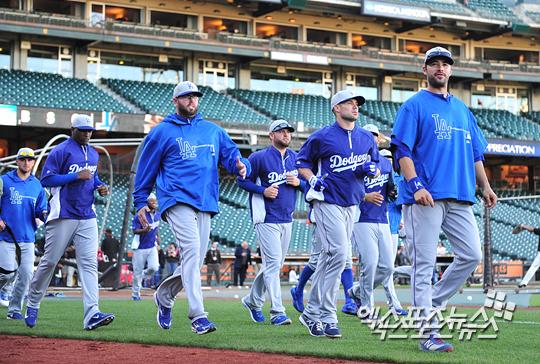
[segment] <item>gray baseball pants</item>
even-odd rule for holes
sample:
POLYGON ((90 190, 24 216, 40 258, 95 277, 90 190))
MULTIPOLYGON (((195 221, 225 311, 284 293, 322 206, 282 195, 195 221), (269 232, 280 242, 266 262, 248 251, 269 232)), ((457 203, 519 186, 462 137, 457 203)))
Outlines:
POLYGON ((188 316, 192 321, 207 316, 204 310, 201 279, 201 275, 200 271, 204 262, 205 254, 208 246, 210 231, 211 217, 210 213, 198 212, 190 206, 183 204, 178 204, 166 210, 166 218, 175 236, 177 244, 180 250, 180 255, 179 264, 174 273, 161 283, 156 292, 159 300, 165 307, 172 308, 177 294, 184 288, 186 293, 189 309, 188 316))
POLYGON ((388 278, 387 280, 383 282, 383 285, 387 299, 387 302, 390 308, 399 309, 403 309, 395 291, 393 272, 395 271, 394 264, 395 266, 395 260, 397 252, 398 238, 398 234, 391 234, 392 242, 392 263, 393 271, 388 278))
POLYGON ((392 274, 394 259, 392 255, 392 246, 390 229, 388 224, 363 222, 358 222, 354 224, 353 235, 353 240, 359 255, 360 265, 360 281, 353 286, 353 292, 360 297, 363 306, 367 307, 371 310, 374 305, 373 290, 380 284, 387 281, 392 274))
MULTIPOLYGON (((317 236, 317 225, 314 223, 312 223, 312 234, 310 258, 307 264, 312 271, 315 271, 318 263, 320 254, 322 249, 322 245, 320 241, 317 236)), ((346 264, 344 269, 352 269, 352 244, 350 244, 346 264)))
POLYGON ((262 266, 255 279, 246 300, 246 304, 253 308, 261 309, 265 301, 265 293, 268 292, 271 304, 270 313, 272 317, 285 313, 285 309, 282 303, 280 280, 280 272, 287 253, 290 241, 292 229, 292 222, 279 224, 269 223, 261 223, 255 224, 255 229, 257 237, 259 241, 262 259, 262 266))
MULTIPOLYGON (((24 296, 27 294, 30 282, 32 278, 34 265, 34 243, 19 243, 21 250, 21 261, 16 273, 6 274, 0 274, 0 290, 13 281, 13 287, 12 296, 9 302, 8 310, 8 314, 13 313, 21 313, 22 309, 24 296)), ((9 270, 13 270, 17 268, 16 259, 16 248, 14 243, 4 241, 0 241, 0 267, 9 270)))
POLYGON ((358 206, 344 207, 323 202, 315 201, 313 209, 317 223, 317 235, 322 245, 318 263, 312 279, 312 287, 307 305, 303 314, 311 320, 327 323, 337 323, 336 305, 337 293, 339 289, 340 277, 345 266, 350 245, 355 213, 358 206))
POLYGON ((430 313, 432 309, 444 307, 449 299, 456 293, 467 278, 475 269, 482 258, 482 254, 478 230, 471 206, 451 201, 435 201, 435 207, 424 206, 415 204, 411 205, 404 205, 403 214, 407 236, 411 238, 413 251, 412 250, 413 269, 412 280, 413 306, 420 311, 420 315, 424 317, 430 313), (453 263, 448 267, 439 281, 432 287, 431 280, 436 260, 436 250, 439 239, 439 233, 441 229, 448 237, 455 255, 453 263))
POLYGON ((137 249, 133 251, 133 271, 132 294, 135 297, 140 297, 140 293, 142 285, 142 281, 144 277, 151 278, 154 274, 159 269, 159 265, 158 252, 156 247, 144 249, 137 249), (146 263, 148 269, 144 269, 146 263))
POLYGON ((46 224, 46 234, 45 251, 30 285, 27 302, 27 306, 33 308, 39 308, 40 303, 46 292, 57 264, 70 242, 74 242, 79 278, 83 293, 84 316, 82 324, 86 327, 90 318, 99 311, 98 303, 99 299, 97 259, 98 241, 98 231, 96 218, 84 220, 64 219, 57 219, 50 221, 46 224))

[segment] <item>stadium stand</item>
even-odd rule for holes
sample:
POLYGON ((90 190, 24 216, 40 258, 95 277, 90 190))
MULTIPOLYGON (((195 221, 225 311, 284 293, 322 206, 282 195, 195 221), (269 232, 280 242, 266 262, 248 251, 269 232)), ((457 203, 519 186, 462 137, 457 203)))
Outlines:
POLYGON ((531 19, 537 23, 540 23, 540 12, 534 11, 525 11, 525 14, 531 19))
POLYGON ((480 15, 487 18, 499 19, 502 20, 516 22, 521 22, 518 17, 514 14, 512 10, 508 8, 505 4, 498 0, 468 0, 466 3, 468 7, 476 11, 480 15))
POLYGON ((10 71, 6 70, 0 70, 0 102, 10 104, 51 108, 72 109, 99 111, 110 111, 122 113, 131 113, 130 109, 88 81, 75 78, 67 78, 57 74, 44 73, 15 70, 10 71))
POLYGON ((536 140, 540 139, 540 125, 531 121, 528 119, 518 115, 515 115, 507 111, 502 110, 472 109, 473 113, 476 117, 481 128, 487 131, 491 131, 496 133, 496 136, 503 137, 507 137, 515 139, 530 140, 536 140))
MULTIPOLYGON (((173 85, 164 83, 160 83, 139 81, 133 81, 114 79, 101 79, 102 82, 115 92, 139 107, 149 113, 154 113, 165 116, 175 111, 171 101, 173 85)), ((200 105, 200 111, 206 118, 236 124, 260 124, 267 125, 270 120, 263 115, 251 109, 245 105, 233 99, 228 96, 215 91, 209 87, 200 86, 199 89, 204 95, 204 101, 200 105)))
POLYGON ((470 15, 470 11, 461 4, 454 0, 400 0, 398 1, 394 0, 391 2, 402 4, 406 4, 415 6, 428 7, 433 11, 452 14, 466 15, 470 15))

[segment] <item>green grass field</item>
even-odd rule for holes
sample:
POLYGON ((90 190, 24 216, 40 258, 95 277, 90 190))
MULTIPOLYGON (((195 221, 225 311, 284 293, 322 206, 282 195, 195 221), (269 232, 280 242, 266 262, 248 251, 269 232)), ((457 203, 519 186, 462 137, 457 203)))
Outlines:
MULTIPOLYGON (((291 306, 286 307, 293 321, 293 325, 275 328, 269 324, 254 324, 239 301, 206 300, 205 305, 210 317, 218 326, 218 331, 207 335, 199 336, 191 332, 187 315, 187 301, 178 300, 173 312, 173 328, 168 331, 158 328, 155 318, 156 309, 151 299, 135 302, 125 300, 105 299, 101 300, 101 309, 106 312, 115 312, 116 321, 108 327, 89 332, 82 330, 82 304, 80 300, 62 299, 52 299, 43 301, 37 326, 32 329, 25 327, 24 322, 5 320, 6 309, 0 309, 0 333, 66 338, 168 345, 189 346, 287 354, 318 356, 322 357, 408 363, 416 362, 431 363, 532 363, 538 360, 538 343, 540 339, 540 311, 517 310, 512 323, 497 321, 499 329, 498 338, 493 340, 460 341, 454 338, 455 353, 423 353, 418 350, 416 340, 400 340, 382 341, 355 317, 340 315, 340 325, 343 335, 342 339, 313 338, 308 335, 307 331, 298 321, 298 315, 291 306)), ((471 313, 477 311, 472 309, 460 309, 464 312, 471 313)))

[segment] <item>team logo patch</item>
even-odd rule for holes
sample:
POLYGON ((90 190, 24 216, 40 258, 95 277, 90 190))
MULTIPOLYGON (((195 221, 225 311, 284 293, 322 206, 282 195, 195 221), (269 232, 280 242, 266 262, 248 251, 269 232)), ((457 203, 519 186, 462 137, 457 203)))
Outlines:
POLYGON ((22 204, 22 198, 23 198, 15 188, 16 187, 10 187, 10 203, 13 204, 18 204, 18 205, 22 204))

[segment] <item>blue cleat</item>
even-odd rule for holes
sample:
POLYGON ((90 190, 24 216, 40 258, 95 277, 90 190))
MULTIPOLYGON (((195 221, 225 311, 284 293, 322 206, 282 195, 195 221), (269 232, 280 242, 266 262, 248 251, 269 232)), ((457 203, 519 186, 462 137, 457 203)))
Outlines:
POLYGON ((197 334, 200 335, 206 334, 212 332, 216 330, 216 328, 215 324, 210 321, 205 317, 202 317, 192 322, 192 331, 197 334))
POLYGON ((100 327, 110 325, 108 324, 112 323, 115 318, 114 314, 110 314, 98 312, 99 313, 94 314, 89 320, 87 325, 84 330, 93 330, 100 327))
POLYGON ((391 311, 397 315, 398 316, 407 316, 409 311, 402 308, 394 309, 396 308, 391 308, 391 311))
POLYGON ((26 313, 25 316, 25 321, 26 325, 30 328, 33 328, 37 324, 38 314, 39 309, 30 307, 27 307, 26 313))
POLYGON ((7 319, 12 320, 20 320, 24 319, 23 315, 21 313, 15 312, 13 313, 8 313, 7 315, 7 319))
POLYGON ((337 323, 323 323, 323 329, 324 335, 330 338, 340 338, 343 336, 342 335, 339 328, 338 329, 337 323))
POLYGON ((172 309, 164 306, 160 303, 157 297, 157 292, 155 292, 154 295, 154 301, 158 309, 157 312, 157 317, 156 315, 158 325, 163 329, 167 329, 166 330, 170 329, 172 322, 172 318, 171 313, 172 309))
POLYGON ((353 315, 356 316, 358 309, 354 301, 350 301, 346 303, 345 304, 342 308, 342 312, 349 315, 353 315))
POLYGON ((143 299, 139 296, 132 295, 132 300, 135 301, 140 301, 143 299))
POLYGON ((284 325, 288 325, 292 324, 292 320, 284 314, 280 314, 271 318, 271 324, 274 325, 279 326, 284 325))
POLYGON ((243 306, 249 311, 251 319, 255 322, 257 323, 261 323, 265 321, 265 318, 261 309, 254 309, 249 306, 246 302, 245 299, 248 297, 243 297, 241 300, 243 306))
POLYGON ((351 288, 346 292, 356 305, 358 309, 360 307, 362 306, 360 298, 354 294, 354 292, 353 288, 351 288))
POLYGON ((445 342, 439 338, 435 337, 434 335, 430 335, 428 339, 423 342, 422 341, 419 345, 420 349, 425 352, 452 352, 454 347, 450 344, 445 342))
POLYGON ((322 323, 319 321, 315 321, 311 320, 304 315, 300 315, 299 320, 308 330, 311 336, 318 337, 326 336, 325 332, 324 331, 322 323))
POLYGON ((290 291, 292 298, 293 303, 293 307, 299 312, 302 313, 304 310, 303 297, 303 293, 302 291, 298 291, 296 286, 292 286, 290 291))

